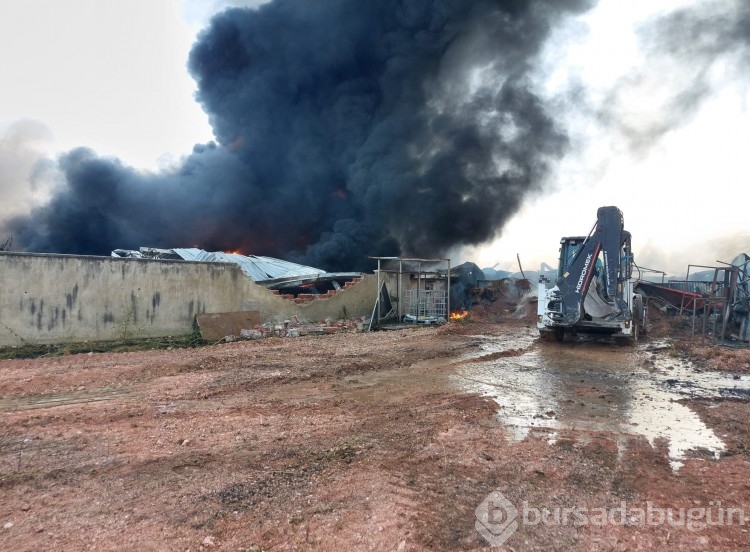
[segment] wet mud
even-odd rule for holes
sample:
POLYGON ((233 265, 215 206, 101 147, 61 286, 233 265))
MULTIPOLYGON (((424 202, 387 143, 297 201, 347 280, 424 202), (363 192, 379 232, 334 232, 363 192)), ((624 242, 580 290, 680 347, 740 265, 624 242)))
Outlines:
POLYGON ((750 398, 750 375, 705 373, 690 362, 655 353, 669 347, 669 342, 657 342, 635 347, 625 347, 599 340, 585 340, 572 344, 559 344, 535 340, 532 333, 527 332, 521 335, 501 336, 475 336, 480 351, 469 356, 451 379, 454 383, 467 391, 480 393, 496 400, 499 418, 518 442, 533 434, 544 434, 553 444, 560 429, 582 432, 602 431, 625 435, 642 435, 653 445, 660 438, 667 439, 670 461, 674 470, 682 466, 687 450, 705 449, 716 457, 726 448, 720 437, 704 424, 699 416, 680 400, 687 398, 713 399, 725 397, 750 398), (520 346, 526 349, 520 354, 497 355, 503 352, 517 352, 520 346))

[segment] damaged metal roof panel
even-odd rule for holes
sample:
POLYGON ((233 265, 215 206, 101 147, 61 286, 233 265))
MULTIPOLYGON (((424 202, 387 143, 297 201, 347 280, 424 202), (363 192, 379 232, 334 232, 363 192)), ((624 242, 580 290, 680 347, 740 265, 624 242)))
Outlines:
POLYGON ((325 274, 324 270, 269 257, 251 255, 247 256, 234 253, 210 252, 197 248, 178 248, 167 250, 142 247, 140 251, 134 251, 117 249, 112 252, 112 256, 122 257, 171 259, 179 259, 190 261, 231 263, 236 264, 253 280, 258 282, 288 278, 313 276, 325 274))
POLYGON ((174 248, 174 252, 185 260, 212 262, 223 262, 237 264, 253 281, 261 281, 282 278, 320 274, 325 274, 324 270, 269 257, 251 255, 247 256, 235 253, 209 252, 195 248, 174 248))

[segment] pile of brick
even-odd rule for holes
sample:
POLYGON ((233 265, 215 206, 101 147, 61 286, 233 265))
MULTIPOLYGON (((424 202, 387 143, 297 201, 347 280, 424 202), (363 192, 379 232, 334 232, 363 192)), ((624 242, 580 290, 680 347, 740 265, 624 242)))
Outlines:
POLYGON ((301 322, 296 315, 292 319, 279 323, 265 323, 255 325, 251 328, 241 330, 239 336, 226 336, 223 340, 227 342, 248 339, 260 339, 270 337, 298 337, 308 335, 321 335, 345 332, 356 332, 367 331, 370 321, 364 317, 357 319, 337 320, 327 319, 317 323, 301 322))

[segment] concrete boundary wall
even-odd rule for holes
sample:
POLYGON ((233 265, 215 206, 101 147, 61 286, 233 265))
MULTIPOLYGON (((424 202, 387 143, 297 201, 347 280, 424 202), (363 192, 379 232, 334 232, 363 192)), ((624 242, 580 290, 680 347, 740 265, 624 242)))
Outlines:
POLYGON ((329 298, 298 304, 275 295, 265 288, 256 284, 233 264, 26 253, 0 252, 0 346, 72 342, 175 335, 191 333, 196 314, 250 310, 259 310, 264 321, 279 322, 296 315, 302 320, 312 321, 369 316, 376 296, 376 277, 372 275, 329 298))

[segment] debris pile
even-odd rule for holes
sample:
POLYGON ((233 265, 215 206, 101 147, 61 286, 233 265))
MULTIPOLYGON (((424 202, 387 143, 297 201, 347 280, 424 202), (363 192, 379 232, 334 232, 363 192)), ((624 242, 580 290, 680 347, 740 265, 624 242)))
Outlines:
POLYGON ((291 338, 312 335, 324 335, 329 334, 366 331, 369 325, 369 319, 363 317, 358 319, 335 320, 328 318, 317 323, 301 322, 296 315, 289 320, 279 323, 268 322, 255 325, 251 328, 241 329, 238 335, 226 335, 220 340, 224 342, 232 342, 242 340, 252 340, 272 337, 291 338))

